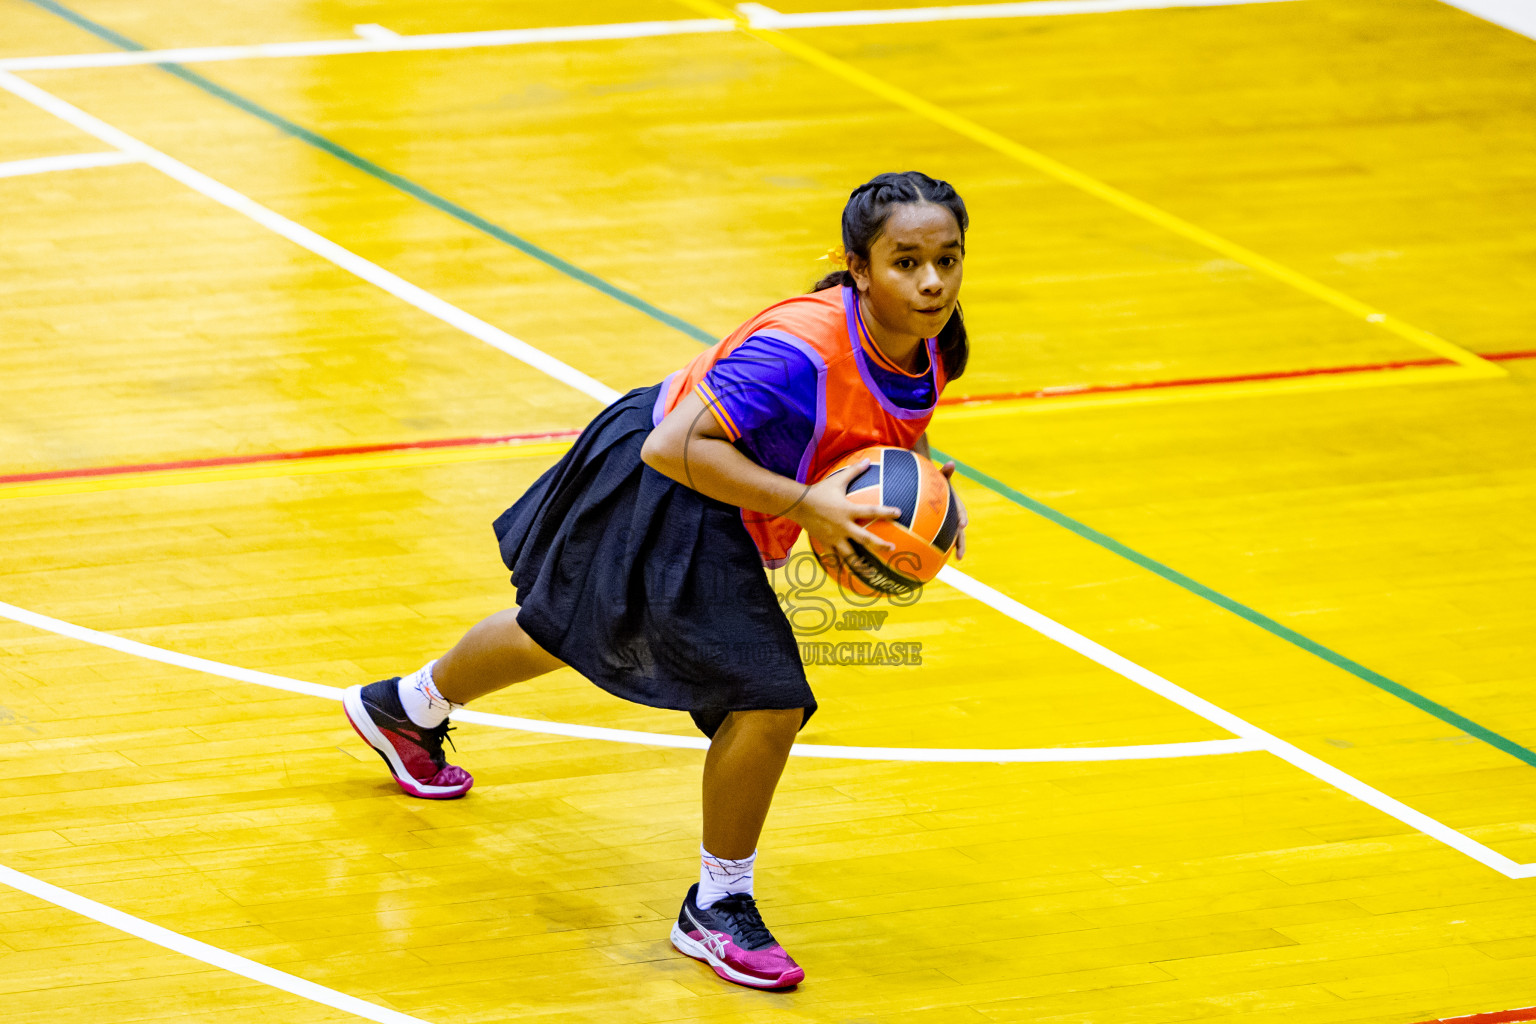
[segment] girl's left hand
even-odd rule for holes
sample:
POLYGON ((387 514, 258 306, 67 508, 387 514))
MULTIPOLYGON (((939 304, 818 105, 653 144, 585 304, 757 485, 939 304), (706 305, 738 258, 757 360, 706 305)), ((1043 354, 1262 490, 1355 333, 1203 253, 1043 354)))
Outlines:
MULTIPOLYGON (((960 528, 957 535, 956 546, 956 560, 963 560, 965 553, 965 529, 968 524, 968 515, 965 507, 957 491, 955 491, 955 498, 960 517, 960 528)), ((956 467, 954 461, 949 461, 941 467, 941 472, 947 479, 952 477, 956 467)))

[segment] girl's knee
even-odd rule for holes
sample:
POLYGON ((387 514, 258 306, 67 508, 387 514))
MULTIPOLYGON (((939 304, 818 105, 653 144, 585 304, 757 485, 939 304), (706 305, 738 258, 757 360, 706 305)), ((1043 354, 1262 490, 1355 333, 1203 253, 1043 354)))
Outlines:
POLYGON ((803 708, 793 709, 763 709, 733 712, 732 717, 738 719, 738 724, 792 742, 802 726, 805 716, 803 708))

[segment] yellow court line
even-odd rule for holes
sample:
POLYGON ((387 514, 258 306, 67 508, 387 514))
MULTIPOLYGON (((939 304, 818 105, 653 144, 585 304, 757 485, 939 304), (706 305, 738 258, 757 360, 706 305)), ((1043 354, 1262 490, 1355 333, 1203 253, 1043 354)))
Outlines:
POLYGON ((409 450, 320 457, 202 468, 152 471, 136 473, 39 481, 0 485, 0 499, 88 493, 189 484, 331 474, 381 469, 558 456, 570 447, 570 441, 452 449, 409 450))
POLYGON ((1465 369, 1461 377, 1507 377, 1507 370, 1459 346, 1383 312, 1273 260, 1226 239, 1010 139, 967 118, 936 105, 783 32, 754 26, 739 13, 712 0, 675 0, 681 5, 710 16, 733 19, 739 30, 884 99, 1053 178, 1236 261, 1456 363, 1465 369))
POLYGON ((996 399, 967 404, 941 406, 934 418, 939 423, 1016 414, 1034 414, 1123 405, 1168 404, 1276 394, 1302 394, 1321 391, 1340 391, 1448 381, 1467 381, 1481 376, 1467 372, 1466 367, 1382 369, 1340 375, 1260 381, 1246 381, 1167 387, 1154 390, 1052 396, 1047 399, 996 399))

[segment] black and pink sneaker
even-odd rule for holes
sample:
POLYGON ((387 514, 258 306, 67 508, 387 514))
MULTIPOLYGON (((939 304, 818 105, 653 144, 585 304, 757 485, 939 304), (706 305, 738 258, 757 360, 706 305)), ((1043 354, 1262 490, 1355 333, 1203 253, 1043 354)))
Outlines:
POLYGON ((804 979, 804 971, 776 941, 764 923, 752 897, 745 894, 730 895, 706 909, 697 905, 698 884, 694 884, 689 890, 671 934, 671 943, 686 956, 708 963, 721 978, 745 986, 763 989, 780 989, 795 986, 804 979))
POLYGON ((463 796, 473 785, 472 775, 461 768, 447 764, 442 745, 450 728, 446 720, 438 727, 429 729, 416 725, 403 710, 398 693, 399 677, 346 689, 343 698, 344 710, 353 728, 384 760, 401 788, 410 795, 430 799, 450 799, 463 796))

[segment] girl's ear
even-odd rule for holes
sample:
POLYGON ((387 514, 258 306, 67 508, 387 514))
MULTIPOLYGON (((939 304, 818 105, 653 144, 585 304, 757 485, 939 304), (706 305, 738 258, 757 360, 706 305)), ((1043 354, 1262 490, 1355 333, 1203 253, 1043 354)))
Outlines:
POLYGON ((846 257, 846 263, 849 272, 853 277, 856 290, 860 292, 867 292, 870 286, 870 270, 869 261, 855 253, 848 253, 846 257))

